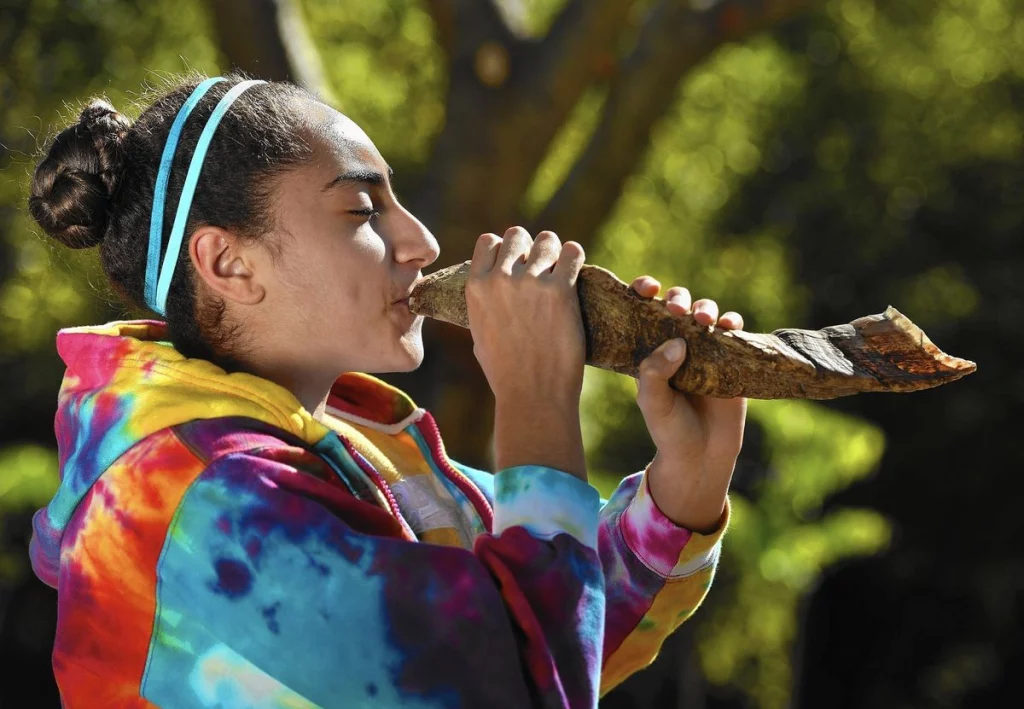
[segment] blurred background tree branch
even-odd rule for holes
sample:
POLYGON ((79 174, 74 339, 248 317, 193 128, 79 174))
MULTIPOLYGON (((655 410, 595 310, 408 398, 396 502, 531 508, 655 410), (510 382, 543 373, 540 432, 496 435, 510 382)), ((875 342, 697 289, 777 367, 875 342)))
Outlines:
POLYGON ((270 80, 289 80, 304 86, 335 106, 338 101, 325 77, 320 57, 310 37, 297 0, 217 0, 209 3, 219 47, 232 66, 270 80))

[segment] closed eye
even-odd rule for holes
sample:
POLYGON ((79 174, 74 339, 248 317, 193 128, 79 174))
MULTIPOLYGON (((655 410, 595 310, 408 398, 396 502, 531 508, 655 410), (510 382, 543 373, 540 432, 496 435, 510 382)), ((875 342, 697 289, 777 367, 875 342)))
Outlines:
POLYGON ((380 216, 381 211, 376 209, 370 208, 355 210, 350 210, 349 213, 354 215, 366 217, 368 219, 372 219, 380 216))

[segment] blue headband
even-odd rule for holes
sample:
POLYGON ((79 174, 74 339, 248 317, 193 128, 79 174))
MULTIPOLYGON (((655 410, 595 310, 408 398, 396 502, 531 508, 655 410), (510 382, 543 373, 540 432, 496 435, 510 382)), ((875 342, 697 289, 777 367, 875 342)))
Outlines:
POLYGON ((179 255, 185 227, 205 156, 219 122, 235 100, 251 86, 266 82, 259 80, 250 80, 241 82, 232 87, 216 106, 202 132, 193 153, 179 200, 164 260, 160 263, 164 210, 168 183, 175 151, 188 116, 213 85, 226 80, 222 77, 213 77, 199 84, 179 111, 173 123, 164 148, 155 185, 149 237, 145 286, 145 297, 147 305, 163 317, 171 281, 179 255), (159 280, 156 278, 159 264, 159 280))

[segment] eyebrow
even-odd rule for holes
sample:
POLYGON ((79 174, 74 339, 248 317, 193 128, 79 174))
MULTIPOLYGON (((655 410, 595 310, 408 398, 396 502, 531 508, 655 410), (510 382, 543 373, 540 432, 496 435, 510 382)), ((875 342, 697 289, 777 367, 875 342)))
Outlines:
POLYGON ((385 186, 389 179, 393 178, 394 172, 392 168, 388 165, 387 172, 387 178, 381 173, 377 171, 369 169, 358 169, 345 172, 338 175, 323 186, 322 191, 327 191, 342 184, 351 183, 361 183, 379 187, 385 186))

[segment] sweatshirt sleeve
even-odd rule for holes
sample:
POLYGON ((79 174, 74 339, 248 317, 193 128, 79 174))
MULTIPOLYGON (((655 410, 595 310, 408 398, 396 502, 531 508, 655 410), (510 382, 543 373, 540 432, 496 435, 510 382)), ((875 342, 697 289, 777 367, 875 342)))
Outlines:
MULTIPOLYGON (((646 469, 623 479, 607 502, 603 500, 599 516, 598 547, 605 578, 606 598, 606 619, 600 688, 601 697, 637 671, 651 664, 657 656, 666 638, 696 611, 706 595, 712 582, 730 512, 728 501, 716 532, 709 535, 698 534, 677 525, 662 513, 650 496, 646 469)), ((457 463, 457 467, 475 483, 489 500, 494 500, 494 478, 488 473, 457 463)))
POLYGON ((707 594, 713 579, 730 513, 728 500, 716 531, 708 536, 693 532, 676 524, 659 509, 650 495, 646 469, 624 478, 600 512, 599 550, 606 581, 606 625, 600 693, 601 697, 635 672, 651 664, 657 656, 666 638, 695 612, 707 594))
POLYGON ((495 475, 495 529, 476 538, 474 551, 399 539, 394 517, 303 471, 310 453, 293 448, 230 454, 212 462, 186 492, 173 518, 157 568, 158 595, 152 645, 143 684, 143 696, 159 706, 344 707, 354 706, 463 707, 597 707, 605 617, 604 577, 598 551, 599 495, 594 488, 568 474, 545 468, 511 468, 495 475))

